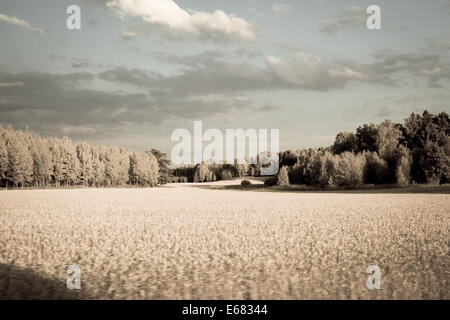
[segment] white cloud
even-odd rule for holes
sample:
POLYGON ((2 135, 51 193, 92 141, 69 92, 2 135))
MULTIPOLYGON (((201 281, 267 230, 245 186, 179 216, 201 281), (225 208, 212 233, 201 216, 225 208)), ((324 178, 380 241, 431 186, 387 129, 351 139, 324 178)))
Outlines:
POLYGON ((348 81, 363 80, 368 77, 361 72, 355 71, 349 66, 337 61, 328 61, 324 60, 320 57, 304 52, 295 52, 294 59, 286 61, 276 57, 267 57, 267 64, 274 76, 288 86, 297 87, 313 90, 324 91, 344 87, 348 81))
POLYGON ((366 77, 366 76, 349 68, 350 67, 344 67, 341 69, 332 69, 328 70, 329 75, 332 77, 336 77, 348 79, 362 79, 366 77))
POLYGON ((291 11, 292 5, 287 3, 277 3, 272 6, 272 10, 276 13, 289 13, 291 11))
POLYGON ((171 33, 189 33, 197 35, 200 38, 204 38, 222 41, 227 40, 231 40, 250 41, 255 39, 256 35, 251 24, 244 19, 227 14, 221 10, 216 10, 212 13, 200 11, 186 10, 180 7, 172 0, 113 0, 106 3, 106 6, 115 10, 120 17, 131 16, 140 18, 145 22, 151 25, 164 28, 171 33))
POLYGON ((23 87, 25 84, 22 82, 8 82, 4 83, 0 82, 0 88, 6 88, 19 87, 23 87))
POLYGON ((123 31, 122 36, 125 38, 132 38, 138 35, 137 34, 136 32, 132 30, 128 31, 124 30, 126 31, 123 31))
POLYGON ((10 16, 12 17, 0 13, 0 21, 3 21, 8 23, 11 24, 23 27, 32 31, 37 32, 42 35, 45 35, 45 33, 42 29, 35 27, 31 26, 29 23, 24 20, 20 19, 15 16, 10 16))

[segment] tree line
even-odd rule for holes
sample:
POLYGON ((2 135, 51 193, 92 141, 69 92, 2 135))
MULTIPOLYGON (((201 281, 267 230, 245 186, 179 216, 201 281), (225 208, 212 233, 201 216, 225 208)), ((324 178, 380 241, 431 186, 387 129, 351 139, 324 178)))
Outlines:
POLYGON ((0 126, 0 187, 30 187, 93 186, 97 187, 104 186, 154 186, 158 183, 159 173, 158 158, 151 152, 136 152, 126 148, 99 146, 94 146, 84 142, 74 142, 65 136, 63 139, 42 137, 28 130, 14 130, 10 125, 6 129, 0 126))
POLYGON ((376 125, 372 123, 359 126, 355 132, 342 132, 337 134, 334 144, 327 148, 297 150, 282 152, 280 156, 280 164, 281 168, 276 179, 271 179, 269 183, 281 185, 298 184, 320 187, 332 187, 336 186, 350 188, 365 184, 394 184, 405 186, 414 183, 446 184, 450 182, 450 126, 449 115, 444 112, 436 115, 424 110, 422 115, 413 113, 401 124, 386 120, 380 124, 376 125))
MULTIPOLYGON (((213 163, 205 162, 194 165, 187 165, 176 168, 172 172, 172 181, 185 183, 188 182, 211 182, 221 180, 229 180, 249 176, 255 177, 261 175, 261 169, 266 165, 262 164, 260 155, 257 155, 253 164, 247 159, 239 163, 236 158, 233 164, 212 162, 213 163)), ((267 166, 271 164, 268 162, 267 166)))
MULTIPOLYGON (((415 183, 445 184, 450 182, 450 126, 449 115, 445 112, 435 115, 425 110, 422 115, 413 113, 401 124, 387 120, 377 125, 372 123, 359 126, 355 132, 342 132, 338 133, 332 146, 326 148, 291 150, 279 153, 280 169, 277 176, 266 181, 269 185, 279 184, 283 186, 294 184, 322 187, 340 187, 351 188, 366 184, 394 184, 405 186, 415 183)), ((175 182, 208 182, 250 176, 260 176, 262 165, 258 154, 255 164, 250 164, 248 160, 243 163, 205 163, 175 168, 170 168, 171 163, 166 154, 154 149, 144 152, 138 152, 125 148, 90 145, 86 142, 74 142, 65 136, 63 139, 42 137, 28 130, 15 130, 10 126, 5 129, 0 126, 0 187, 95 186, 152 186, 175 182)))

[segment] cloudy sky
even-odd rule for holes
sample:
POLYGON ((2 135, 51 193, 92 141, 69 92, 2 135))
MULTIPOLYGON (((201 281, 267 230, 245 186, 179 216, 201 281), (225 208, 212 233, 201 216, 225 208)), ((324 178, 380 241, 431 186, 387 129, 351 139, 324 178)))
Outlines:
POLYGON ((170 141, 171 132, 178 127, 193 130, 193 120, 202 120, 204 128, 280 128, 280 149, 326 146, 330 145, 338 131, 352 131, 360 124, 371 122, 378 123, 387 118, 402 122, 411 112, 421 112, 425 108, 433 112, 450 111, 450 0, 422 1, 405 0, 365 1, 310 0, 306 1, 219 0, 50 0, 1 0, 0 5, 0 121, 2 125, 11 124, 16 128, 29 128, 44 135, 59 136, 67 135, 75 140, 86 139, 89 143, 125 146, 142 151, 154 147, 169 153, 175 143, 170 141), (366 26, 366 7, 377 3, 381 8, 382 30, 369 31, 366 26), (67 30, 66 25, 66 9, 71 3, 81 7, 81 30, 67 30))

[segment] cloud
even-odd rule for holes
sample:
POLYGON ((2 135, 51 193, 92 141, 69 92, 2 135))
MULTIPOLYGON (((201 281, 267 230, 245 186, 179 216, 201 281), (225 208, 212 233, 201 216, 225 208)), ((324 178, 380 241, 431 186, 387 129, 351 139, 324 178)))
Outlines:
MULTIPOLYGON (((228 53, 217 51, 206 51, 196 55, 178 56, 161 53, 151 53, 160 61, 180 68, 176 73, 164 74, 155 71, 119 66, 113 67, 103 66, 101 73, 82 72, 62 74, 40 73, 36 72, 20 73, 0 72, 0 122, 24 125, 29 124, 46 134, 63 135, 69 130, 70 134, 85 138, 89 136, 108 135, 126 130, 140 124, 158 125, 167 120, 204 118, 213 116, 226 117, 234 114, 239 115, 244 111, 253 112, 271 112, 278 109, 278 105, 245 96, 250 92, 280 90, 302 90, 327 91, 341 89, 354 82, 390 86, 400 86, 408 82, 423 81, 431 87, 443 87, 450 78, 449 65, 441 60, 440 55, 423 53, 401 53, 385 50, 373 54, 373 63, 364 63, 347 59, 327 59, 297 50, 290 59, 268 56, 264 65, 256 65, 247 61, 249 52, 235 51, 228 53), (105 81, 133 86, 133 93, 91 89, 93 82, 98 83, 105 81)), ((395 111, 395 103, 382 103, 377 116, 387 115, 395 111)), ((71 58, 67 61, 78 62, 82 68, 86 59, 71 58)), ((53 55, 51 59, 65 59, 53 55)))
POLYGON ((31 26, 29 23, 24 20, 20 19, 15 16, 10 16, 3 14, 0 13, 0 21, 3 21, 10 24, 23 27, 34 32, 36 32, 43 36, 47 35, 46 34, 42 29, 35 27, 31 26))
POLYGON ((444 83, 450 79, 450 65, 442 60, 438 54, 416 53, 400 53, 384 50, 374 54, 375 61, 371 63, 363 63, 348 59, 341 59, 327 60, 302 52, 296 52, 293 59, 285 61, 276 57, 267 57, 267 64, 273 74, 287 85, 294 87, 320 91, 344 88, 348 82, 359 82, 389 86, 409 84, 419 81, 425 81, 428 87, 435 88, 444 87, 444 83))
POLYGON ((277 87, 277 83, 270 70, 245 62, 230 60, 228 56, 221 52, 207 51, 197 55, 182 57, 162 54, 158 57, 160 61, 176 65, 182 66, 181 72, 173 75, 164 75, 158 73, 120 67, 105 71, 98 76, 105 80, 130 84, 148 89, 152 97, 161 96, 184 97, 202 95, 239 93, 250 90, 269 89, 277 87))
POLYGON ((95 75, 90 73, 80 73, 58 74, 32 72, 22 73, 10 73, 0 72, 0 83, 26 83, 26 86, 0 87, 0 118, 2 122, 18 124, 32 124, 45 130, 47 125, 66 124, 73 126, 84 126, 93 128, 97 127, 118 126, 129 120, 138 118, 140 110, 146 110, 149 105, 148 95, 144 94, 126 94, 87 89, 83 89, 95 79, 95 75), (128 110, 127 117, 123 118, 117 115, 117 111, 122 109, 128 110))
POLYGON ((337 18, 324 21, 322 21, 320 31, 325 33, 332 34, 336 33, 343 30, 350 28, 364 28, 366 19, 366 13, 364 9, 360 7, 355 6, 351 6, 346 8, 337 18))
MULTIPOLYGON (((66 134, 70 134, 72 138, 107 138, 141 124, 156 126, 167 120, 174 119, 187 119, 204 118, 221 115, 237 114, 244 110, 256 111, 256 107, 252 101, 243 95, 203 94, 180 96, 170 94, 150 95, 146 93, 126 93, 122 92, 87 89, 97 77, 93 73, 78 73, 56 74, 32 72, 24 73, 10 73, 0 72, 0 83, 17 84, 0 86, 0 122, 13 124, 20 127, 31 126, 43 134, 60 136, 66 134), (27 83, 23 87, 20 83, 27 83)), ((135 85, 147 78, 151 80, 151 73, 135 70, 128 70, 137 79, 135 85)), ((122 73, 115 73, 117 81, 132 81, 123 70, 122 73)))
POLYGON ((132 38, 137 36, 138 35, 136 31, 130 30, 129 31, 125 30, 124 32, 123 30, 122 36, 125 38, 132 38))
POLYGON ((0 88, 6 88, 19 87, 23 87, 25 84, 22 82, 10 82, 4 83, 0 82, 0 88))
POLYGON ((399 53, 389 50, 383 50, 374 54, 374 56, 378 61, 373 64, 372 67, 378 74, 382 74, 390 76, 398 82, 411 78, 415 79, 420 78, 427 80, 428 87, 436 88, 443 87, 442 81, 450 80, 450 64, 442 61, 441 62, 440 55, 427 53, 399 53), (405 74, 409 77, 404 77, 405 74))
POLYGON ((283 59, 272 56, 267 57, 265 66, 259 66, 243 60, 240 54, 230 54, 214 51, 206 51, 197 55, 181 56, 169 55, 162 53, 154 53, 155 58, 174 67, 180 66, 179 72, 168 75, 140 69, 130 69, 123 67, 118 67, 101 72, 98 76, 104 80, 128 84, 147 89, 151 97, 160 97, 169 95, 173 97, 188 97, 200 95, 221 94, 230 94, 261 90, 299 89, 319 91, 326 91, 345 88, 349 83, 355 82, 388 86, 399 86, 412 81, 424 81, 430 87, 442 87, 449 78, 450 66, 440 60, 439 55, 429 55, 422 53, 400 53, 385 51, 374 54, 374 63, 363 63, 349 59, 326 59, 301 51, 296 51, 291 59, 283 59))
POLYGON ((339 61, 335 60, 329 61, 323 59, 317 56, 302 52, 296 52, 293 59, 286 61, 276 57, 271 56, 267 57, 267 64, 272 73, 283 83, 285 87, 294 88, 300 88, 318 91, 327 91, 333 89, 337 89, 344 88, 348 81, 368 81, 371 77, 363 70, 359 64, 349 61, 339 61))
MULTIPOLYGON (((128 16, 141 18, 148 25, 159 29, 171 35, 177 36, 185 34, 192 34, 201 39, 207 39, 221 42, 233 40, 242 41, 253 41, 256 37, 252 25, 245 20, 236 16, 227 14, 221 10, 216 10, 212 13, 200 11, 186 10, 180 7, 172 0, 113 0, 106 3, 107 7, 113 9, 120 17, 124 18, 128 16)), ((144 29, 137 28, 135 29, 126 31, 125 35, 128 37, 136 35, 144 29)))
POLYGON ((288 3, 277 3, 272 5, 272 10, 276 13, 288 13, 291 11, 292 7, 292 5, 288 3))

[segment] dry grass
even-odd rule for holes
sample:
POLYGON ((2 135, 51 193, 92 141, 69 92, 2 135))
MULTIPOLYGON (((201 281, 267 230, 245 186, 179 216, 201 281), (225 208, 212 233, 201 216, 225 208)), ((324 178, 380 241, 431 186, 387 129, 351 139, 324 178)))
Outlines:
POLYGON ((449 288, 449 194, 372 194, 263 192, 201 189, 183 185, 163 188, 143 189, 32 190, 0 192, 0 298, 68 298, 68 291, 65 287, 67 266, 75 264, 82 270, 82 292, 72 293, 82 298, 141 299, 408 299, 450 299, 449 288), (381 290, 366 289, 366 267, 376 263, 382 270, 381 290))

